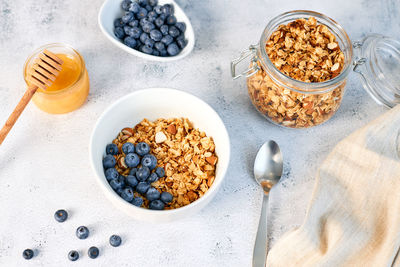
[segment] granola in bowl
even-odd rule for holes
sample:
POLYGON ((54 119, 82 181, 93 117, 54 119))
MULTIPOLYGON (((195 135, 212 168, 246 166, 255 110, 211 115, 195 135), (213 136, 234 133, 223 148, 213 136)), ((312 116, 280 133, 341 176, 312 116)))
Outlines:
MULTIPOLYGON (((214 182, 216 167, 218 160, 215 150, 215 145, 212 137, 207 136, 206 133, 194 128, 191 122, 185 118, 176 118, 164 119, 160 118, 155 121, 150 121, 145 119, 132 128, 124 128, 112 142, 118 147, 118 153, 114 155, 116 162, 115 168, 122 177, 128 177, 133 170, 127 166, 122 146, 127 143, 137 144, 140 143, 147 143, 150 147, 151 154, 155 156, 157 160, 157 167, 165 169, 165 175, 161 177, 156 181, 149 184, 161 193, 166 192, 172 195, 172 201, 165 203, 165 209, 176 209, 187 205, 195 201, 204 195, 214 182)), ((151 203, 143 194, 135 193, 135 198, 140 197, 144 199, 142 207, 149 208, 151 203)))

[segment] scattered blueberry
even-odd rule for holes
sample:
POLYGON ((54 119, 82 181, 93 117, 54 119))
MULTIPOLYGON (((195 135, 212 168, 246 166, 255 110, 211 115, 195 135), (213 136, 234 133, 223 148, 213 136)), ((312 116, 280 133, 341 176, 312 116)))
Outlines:
POLYGON ((177 22, 177 20, 175 16, 173 15, 169 15, 166 20, 166 23, 169 25, 175 25, 177 22))
POLYGON ((63 210, 57 210, 54 215, 55 220, 59 222, 63 222, 67 220, 68 216, 68 215, 67 211, 63 210))
POLYGON ((161 33, 165 36, 166 35, 168 35, 168 31, 169 29, 168 25, 162 25, 160 28, 161 33))
POLYGON ((117 27, 114 29, 114 33, 117 38, 122 39, 123 39, 125 35, 124 30, 122 27, 117 27))
POLYGON ((150 173, 150 169, 146 166, 143 166, 138 168, 136 174, 136 178, 140 181, 144 181, 149 177, 150 173))
POLYGON ((169 55, 174 56, 178 54, 180 50, 179 49, 178 45, 175 43, 170 43, 172 44, 168 45, 167 51, 169 55))
POLYGON ((85 226, 81 226, 77 228, 76 232, 76 236, 80 239, 86 239, 89 235, 89 231, 87 227, 85 226))
POLYGON ((173 42, 173 37, 169 35, 164 36, 161 40, 161 42, 165 44, 167 46, 173 42))
POLYGON ((69 252, 68 255, 68 259, 71 261, 75 261, 79 259, 79 253, 77 251, 73 250, 69 252))
POLYGON ((165 206, 164 202, 162 202, 162 201, 158 199, 156 200, 151 201, 149 205, 149 209, 156 210, 163 210, 165 206))
POLYGON ((135 18, 134 13, 132 12, 126 12, 125 15, 123 15, 121 19, 122 19, 122 22, 126 24, 134 20, 135 18))
POLYGON ((134 153, 135 151, 135 147, 133 143, 127 142, 126 143, 122 145, 122 150, 125 154, 134 153))
POLYGON ((136 2, 132 2, 129 7, 129 11, 134 12, 132 13, 137 14, 140 10, 140 5, 136 2))
POLYGON ((139 142, 141 143, 136 144, 136 151, 139 156, 143 156, 149 153, 150 151, 150 147, 147 143, 143 142, 139 142))
POLYGON ((143 200, 141 197, 134 197, 133 201, 131 203, 136 206, 139 207, 141 207, 144 201, 143 200))
POLYGON ((159 40, 160 42, 163 36, 162 33, 158 30, 156 29, 154 29, 150 31, 150 38, 153 39, 153 40, 158 42, 159 40))
POLYGON ((186 28, 186 24, 183 22, 177 22, 175 25, 175 27, 179 29, 182 33, 185 32, 186 28))
POLYGON ((139 182, 139 183, 136 188, 136 191, 141 194, 146 194, 147 190, 151 187, 150 186, 147 182, 139 182))
POLYGON ((88 251, 88 256, 92 259, 94 259, 98 257, 99 253, 99 249, 97 247, 93 246, 89 248, 88 251))
POLYGON ((117 145, 112 143, 113 144, 108 144, 106 147, 106 154, 117 155, 118 153, 118 147, 117 145))
POLYGON ((126 188, 122 190, 121 197, 128 202, 131 202, 132 201, 134 197, 134 193, 132 189, 133 188, 127 187, 126 188))
POLYGON ((120 176, 119 175, 118 171, 114 168, 110 168, 105 171, 106 180, 107 179, 109 181, 116 179, 120 176))
POLYGON ((103 159, 103 167, 106 169, 115 167, 116 161, 116 160, 113 155, 106 155, 103 159))
POLYGON ((155 156, 151 154, 148 154, 144 156, 141 161, 142 166, 147 167, 151 170, 152 170, 156 167, 157 163, 157 160, 155 156))
POLYGON ((128 167, 130 168, 137 167, 139 165, 140 161, 139 156, 135 153, 128 153, 130 154, 126 154, 125 158, 125 162, 128 167))
POLYGON ((173 198, 172 194, 171 194, 168 192, 162 192, 161 195, 161 197, 160 197, 163 202, 167 204, 168 203, 172 202, 173 198))
POLYGON ((127 184, 134 188, 137 186, 138 182, 137 178, 136 177, 132 175, 128 175, 126 178, 126 180, 127 184))
POLYGON ((156 188, 152 187, 151 187, 147 190, 146 194, 146 198, 150 201, 156 200, 160 198, 160 193, 156 188))
POLYGON ((173 26, 171 26, 170 25, 169 30, 168 32, 171 37, 175 38, 179 36, 180 34, 180 33, 177 27, 173 26))
POLYGON ((31 249, 25 249, 22 254, 24 259, 29 260, 33 258, 34 254, 33 250, 31 249))
POLYGON ((116 235, 112 235, 111 237, 110 235, 109 241, 110 245, 114 247, 116 247, 120 246, 122 241, 120 236, 116 235))
POLYGON ((110 181, 110 186, 116 191, 123 188, 125 184, 124 182, 124 178, 121 176, 120 176, 116 179, 114 179, 110 181))
POLYGON ((160 167, 157 167, 155 171, 155 172, 159 178, 161 178, 165 176, 165 172, 164 168, 160 167))
POLYGON ((147 182, 151 184, 151 183, 156 182, 159 178, 157 174, 153 172, 153 174, 152 172, 147 180, 147 182))

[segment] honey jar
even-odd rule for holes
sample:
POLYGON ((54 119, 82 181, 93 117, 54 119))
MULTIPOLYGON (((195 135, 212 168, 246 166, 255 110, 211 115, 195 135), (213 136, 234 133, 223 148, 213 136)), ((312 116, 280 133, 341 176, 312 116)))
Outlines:
POLYGON ((54 43, 43 46, 39 48, 26 60, 23 71, 25 81, 29 87, 29 83, 26 78, 31 65, 41 52, 46 49, 57 55, 61 59, 63 60, 62 69, 53 84, 45 90, 39 88, 33 96, 32 100, 38 108, 48 113, 59 114, 70 112, 79 108, 85 101, 89 92, 89 78, 83 57, 74 49, 69 45, 58 43, 54 43))

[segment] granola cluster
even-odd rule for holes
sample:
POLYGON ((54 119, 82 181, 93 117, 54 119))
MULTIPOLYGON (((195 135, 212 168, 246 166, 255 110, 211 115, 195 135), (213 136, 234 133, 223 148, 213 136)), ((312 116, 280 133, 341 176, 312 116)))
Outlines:
MULTIPOLYGON (((152 184, 152 186, 163 192, 170 192, 173 196, 173 201, 164 207, 167 209, 174 209, 187 205, 201 197, 210 188, 214 181, 216 166, 218 158, 215 152, 215 145, 213 139, 197 129, 193 128, 192 122, 185 118, 173 118, 169 119, 158 119, 153 122, 146 119, 143 120, 133 128, 124 128, 112 142, 118 146, 120 152, 123 144, 127 142, 136 143, 141 142, 145 142, 150 145, 152 153, 157 159, 159 165, 156 166, 165 168, 165 176, 152 184)), ((125 165, 123 159, 124 155, 122 152, 117 155, 117 164, 116 168, 119 173, 126 176, 130 171, 125 165)), ((149 204, 146 199, 143 206, 147 208, 149 204)))
MULTIPOLYGON (((334 78, 342 71, 344 64, 344 56, 334 35, 325 25, 318 24, 315 18, 311 17, 307 19, 299 19, 286 25, 280 25, 276 31, 272 34, 266 44, 266 51, 271 61, 281 72, 290 77, 297 80, 310 83, 323 82, 334 78)), ((299 93, 276 84, 263 69, 260 65, 260 70, 254 75, 248 78, 247 82, 249 94, 253 104, 262 114, 278 124, 294 128, 302 128, 314 126, 322 123, 330 118, 340 106, 346 82, 342 82, 329 92, 321 94, 309 93, 299 93)))
POLYGON ((329 80, 337 76, 343 68, 344 64, 344 55, 340 48, 335 36, 325 25, 319 24, 313 16, 308 19, 298 19, 286 25, 280 25, 276 31, 272 34, 266 44, 266 49, 268 56, 274 65, 284 74, 294 79, 305 82, 321 82, 329 80))

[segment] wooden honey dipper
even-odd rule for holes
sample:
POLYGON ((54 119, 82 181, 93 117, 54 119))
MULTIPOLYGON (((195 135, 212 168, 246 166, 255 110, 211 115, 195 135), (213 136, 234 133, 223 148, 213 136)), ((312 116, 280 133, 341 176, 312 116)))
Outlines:
POLYGON ((44 50, 35 60, 33 64, 30 68, 27 73, 27 80, 30 85, 14 110, 11 114, 3 127, 0 131, 0 146, 4 140, 31 99, 35 93, 39 88, 44 90, 48 87, 52 85, 61 70, 61 68, 63 61, 54 54, 48 50, 44 50))

